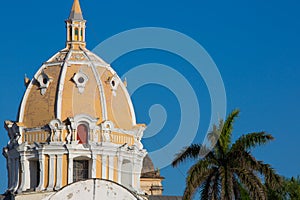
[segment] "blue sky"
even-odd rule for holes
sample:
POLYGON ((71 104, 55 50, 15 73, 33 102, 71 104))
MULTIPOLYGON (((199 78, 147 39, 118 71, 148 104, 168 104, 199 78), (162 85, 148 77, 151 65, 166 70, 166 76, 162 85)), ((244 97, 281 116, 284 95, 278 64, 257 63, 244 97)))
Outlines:
MULTIPOLYGON (((92 1, 80 0, 84 16, 87 21, 87 34, 88 48, 92 49, 103 40, 118 33, 129 29, 143 27, 162 27, 172 29, 184 33, 202 45, 210 55, 217 65, 223 79, 227 96, 227 110, 230 111, 235 108, 240 108, 241 114, 235 125, 234 136, 237 137, 244 133, 264 130, 272 134, 277 139, 264 147, 259 148, 254 151, 255 156, 269 163, 281 174, 285 176, 295 176, 300 174, 299 144, 300 136, 300 105, 300 55, 300 2, 295 0, 279 1, 175 1, 164 0, 140 1, 92 1)), ((16 119, 19 104, 25 89, 23 82, 24 74, 31 78, 44 61, 65 46, 65 26, 64 21, 68 16, 72 4, 72 0, 32 1, 2 1, 0 16, 2 20, 0 33, 1 43, 1 76, 0 121, 16 119)), ((201 115, 200 127, 194 142, 199 144, 202 140, 207 128, 210 114, 210 106, 209 95, 204 82, 191 68, 186 61, 168 52, 149 49, 133 52, 121 57, 111 65, 121 76, 133 66, 152 62, 163 63, 173 67, 187 78, 197 93, 201 115)), ((135 105, 138 122, 149 123, 148 109, 153 104, 160 104, 164 106, 168 114, 166 125, 155 137, 144 139, 145 147, 150 150, 166 144, 174 137, 180 114, 178 110, 179 104, 174 96, 169 90, 158 85, 148 85, 139 89, 133 94, 132 98, 135 105)), ((167 167, 161 170, 162 175, 166 178, 164 182, 165 194, 181 195, 184 188, 184 176, 191 163, 187 163, 178 168, 167 167)), ((5 191, 7 183, 5 158, 0 157, 0 191, 5 191)), ((4 147, 8 140, 6 132, 2 126, 0 130, 1 135, 0 146, 4 147)))

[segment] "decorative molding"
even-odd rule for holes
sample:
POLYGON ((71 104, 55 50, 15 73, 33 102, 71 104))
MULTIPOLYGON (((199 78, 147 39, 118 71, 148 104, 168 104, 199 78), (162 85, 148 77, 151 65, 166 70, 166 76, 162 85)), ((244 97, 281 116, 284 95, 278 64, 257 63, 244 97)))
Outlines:
POLYGON ((89 77, 85 74, 80 70, 79 72, 74 75, 72 79, 76 85, 76 87, 80 90, 78 91, 82 94, 84 91, 84 90, 89 78, 87 78, 89 77))
POLYGON ((52 78, 49 77, 44 71, 44 69, 39 76, 38 76, 36 80, 39 84, 39 88, 41 92, 41 95, 45 95, 46 92, 48 87, 49 87, 50 83, 51 81, 52 83, 52 78))
POLYGON ((117 94, 116 92, 120 83, 120 79, 118 78, 116 74, 114 74, 114 75, 108 78, 106 82, 106 83, 110 85, 113 96, 116 96, 117 94))

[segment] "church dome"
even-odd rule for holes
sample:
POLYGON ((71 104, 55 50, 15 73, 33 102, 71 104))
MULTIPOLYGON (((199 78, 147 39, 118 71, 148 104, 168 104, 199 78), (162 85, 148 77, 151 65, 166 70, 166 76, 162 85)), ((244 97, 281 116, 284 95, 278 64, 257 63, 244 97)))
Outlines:
POLYGON ((80 47, 76 49, 65 48, 56 54, 46 62, 42 66, 37 72, 31 81, 28 86, 22 102, 19 114, 19 121, 27 128, 41 127, 48 123, 55 118, 65 121, 69 118, 83 113, 98 119, 98 123, 105 121, 110 121, 114 124, 116 128, 131 129, 135 126, 135 115, 130 97, 123 82, 112 68, 100 58, 88 50, 80 47))
POLYGON ((142 174, 145 174, 146 173, 155 171, 154 165, 152 160, 148 154, 144 157, 143 161, 142 174))
POLYGON ((75 1, 69 18, 66 22, 67 26, 67 47, 57 53, 42 65, 31 81, 27 83, 27 88, 21 104, 18 121, 26 128, 35 128, 42 127, 49 123, 52 119, 58 119, 63 122, 79 114, 85 114, 98 120, 97 124, 106 121, 113 123, 115 128, 121 128, 125 130, 131 130, 136 124, 135 115, 130 97, 127 91, 126 86, 110 65, 93 53, 85 48, 85 20, 83 20, 79 2, 75 1))

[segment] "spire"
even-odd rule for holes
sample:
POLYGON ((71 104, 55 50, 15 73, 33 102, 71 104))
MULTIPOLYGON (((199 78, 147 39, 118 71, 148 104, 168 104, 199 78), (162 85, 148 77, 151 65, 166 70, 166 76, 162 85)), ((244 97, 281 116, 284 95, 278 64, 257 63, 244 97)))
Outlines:
POLYGON ((81 9, 80 5, 79 0, 74 0, 74 1, 71 12, 69 18, 69 19, 78 20, 83 20, 82 12, 81 9))

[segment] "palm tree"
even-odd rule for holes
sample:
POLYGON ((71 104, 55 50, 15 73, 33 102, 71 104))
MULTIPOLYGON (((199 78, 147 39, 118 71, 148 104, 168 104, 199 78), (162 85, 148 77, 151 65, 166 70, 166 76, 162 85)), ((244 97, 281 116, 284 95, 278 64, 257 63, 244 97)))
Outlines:
POLYGON ((265 144, 274 139, 271 135, 264 132, 256 132, 244 135, 239 138, 233 143, 231 139, 232 135, 233 125, 235 118, 239 115, 239 110, 234 110, 227 118, 225 122, 221 120, 218 126, 214 126, 212 131, 208 136, 208 141, 213 147, 209 150, 207 145, 194 144, 183 149, 176 157, 172 163, 173 167, 189 159, 193 159, 197 162, 189 169, 186 181, 186 187, 184 193, 183 199, 188 200, 192 199, 199 188, 200 190, 200 197, 204 200, 216 200, 220 199, 224 200, 243 199, 245 192, 252 199, 267 199, 267 189, 263 182, 274 188, 281 184, 281 179, 269 165, 255 159, 251 152, 254 147, 265 144), (203 157, 203 152, 209 152, 203 157))
POLYGON ((299 200, 300 198, 300 177, 298 176, 296 177, 288 178, 284 178, 283 176, 283 186, 277 190, 270 188, 266 185, 268 189, 268 199, 277 200, 299 200))

